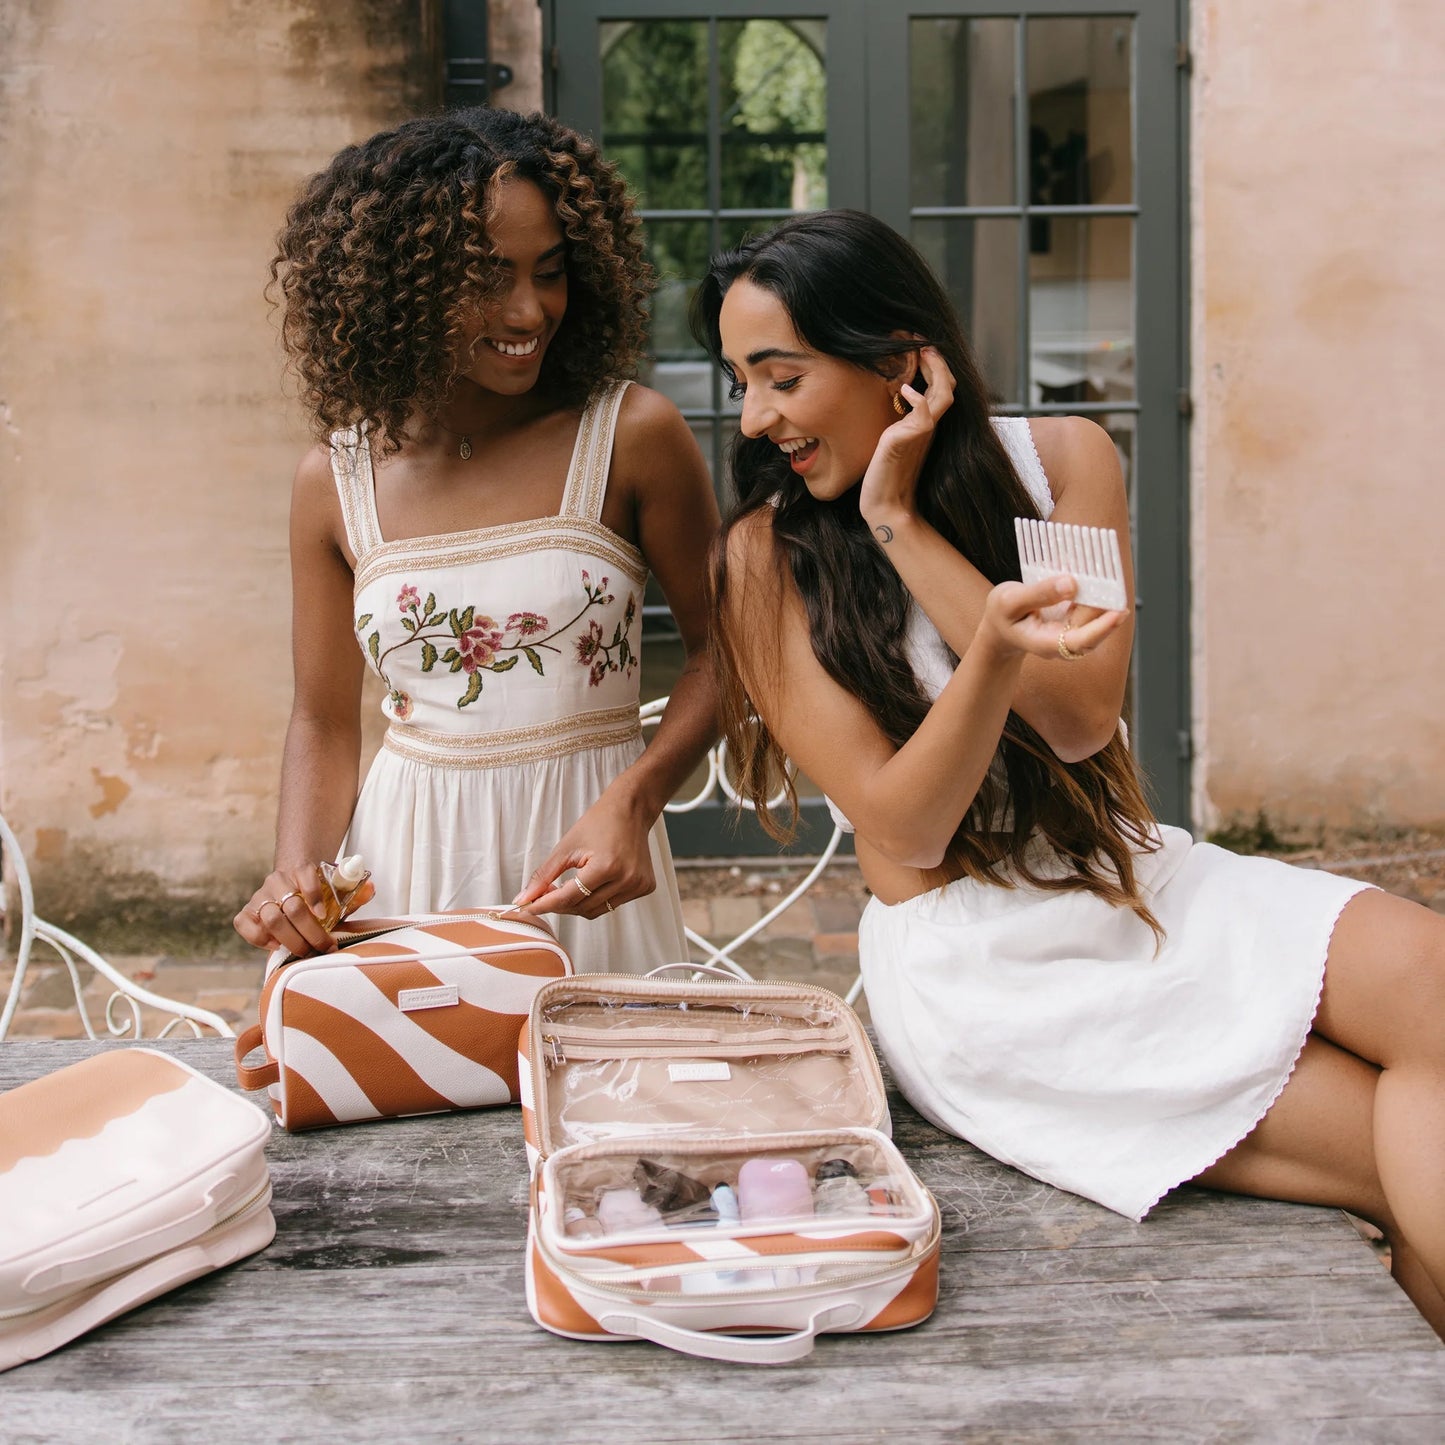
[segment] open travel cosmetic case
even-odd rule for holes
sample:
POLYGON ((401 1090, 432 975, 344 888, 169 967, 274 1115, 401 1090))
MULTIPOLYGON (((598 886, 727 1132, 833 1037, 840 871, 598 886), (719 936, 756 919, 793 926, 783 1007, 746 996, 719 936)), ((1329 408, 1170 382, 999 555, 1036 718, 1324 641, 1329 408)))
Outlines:
POLYGON ((927 1318, 936 1303, 940 1229, 938 1206, 891 1142, 883 1081, 875 1053, 854 1012, 829 990, 797 984, 665 981, 655 977, 587 975, 549 981, 538 990, 521 1041, 520 1085, 533 1178, 527 1263, 528 1304, 537 1323, 558 1334, 589 1340, 644 1339, 709 1358, 776 1364, 808 1354, 818 1333, 902 1329, 927 1318))

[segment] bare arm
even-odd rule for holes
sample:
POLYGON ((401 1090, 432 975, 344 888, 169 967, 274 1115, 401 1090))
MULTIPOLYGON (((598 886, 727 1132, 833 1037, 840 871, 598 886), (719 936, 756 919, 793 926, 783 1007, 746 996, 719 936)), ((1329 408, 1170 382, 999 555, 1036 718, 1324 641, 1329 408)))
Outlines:
POLYGON ((566 834, 515 901, 539 912, 564 911, 591 917, 653 891, 655 884, 647 835, 663 808, 717 736, 715 691, 706 651, 706 574, 708 549, 718 525, 718 514, 705 463, 685 420, 669 400, 643 387, 632 386, 623 401, 614 453, 613 475, 630 486, 638 543, 671 608, 685 649, 685 665, 661 719, 640 759, 616 778, 589 812, 566 834), (585 896, 569 882, 554 888, 558 874, 575 868, 591 892, 585 896))
POLYGON ((336 857, 355 803, 361 743, 360 704, 363 664, 353 631, 352 570, 342 547, 344 528, 326 449, 318 446, 301 458, 293 486, 290 534, 292 572, 294 697, 283 753, 274 870, 236 919, 237 931, 253 945, 303 954, 330 948, 332 939, 301 904, 320 897, 315 885, 315 864, 336 857), (295 890, 302 896, 289 899, 280 910, 265 905, 295 890))
MULTIPOLYGON (((1023 663, 1012 708, 1047 741, 1063 761, 1078 761, 1098 751, 1114 735, 1123 701, 1133 634, 1133 587, 1126 494, 1113 441, 1097 424, 1080 417, 1060 417, 1033 423, 1036 445, 1055 494, 1054 520, 1116 529, 1125 566, 1129 614, 1084 665, 1065 671, 1049 666, 1046 659, 1031 658, 1023 663)), ((886 431, 865 482, 860 504, 866 520, 909 591, 954 652, 961 656, 975 635, 992 583, 915 512, 914 491, 934 422, 951 399, 952 379, 936 354, 926 347, 921 354, 929 385, 927 393, 905 392, 915 404, 914 413, 886 431)), ((1099 615, 1096 610, 1078 607, 1069 616, 1072 626, 1099 615)))
MULTIPOLYGON (((756 636, 763 618, 777 617, 777 653, 765 664, 747 656, 739 659, 750 696, 787 755, 839 805, 862 839, 893 864, 924 870, 936 868, 984 779, 1003 730, 1028 652, 1044 660, 1055 650, 1057 625, 1037 617, 1039 610, 1072 596, 1072 580, 1053 579, 1037 584, 1005 583, 989 591, 978 625, 951 678, 916 732, 902 747, 894 747, 859 700, 831 679, 813 654, 804 605, 772 539, 770 516, 756 515, 729 535, 730 573, 741 580, 726 599, 733 631, 749 625, 756 636)), ((1089 653, 1116 630, 1123 614, 1109 611, 1072 631, 1069 645, 1089 653)))

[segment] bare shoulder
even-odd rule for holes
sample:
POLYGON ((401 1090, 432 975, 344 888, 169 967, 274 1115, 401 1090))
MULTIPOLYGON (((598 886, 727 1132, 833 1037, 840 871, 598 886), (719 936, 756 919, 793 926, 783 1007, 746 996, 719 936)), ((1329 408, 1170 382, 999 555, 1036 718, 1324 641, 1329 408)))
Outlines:
POLYGON ((305 451, 298 462, 293 483, 293 489, 298 498, 304 495, 308 497, 335 495, 335 484, 331 462, 331 449, 329 444, 318 442, 305 451))
POLYGON ((728 527, 725 550, 729 603, 736 610, 761 615, 774 612, 790 590, 786 585, 783 553, 777 540, 773 524, 773 507, 764 504, 743 515, 728 527))
POLYGON ((1109 433, 1092 420, 1081 416, 1051 416, 1030 419, 1030 425, 1036 450, 1056 500, 1061 500, 1070 486, 1082 483, 1091 490, 1098 487, 1123 486, 1117 449, 1109 433))
POLYGON ((332 470, 331 449, 327 443, 317 443, 305 451, 299 460, 293 480, 292 495, 293 543, 305 539, 344 550, 344 522, 338 493, 332 470))
POLYGON ((675 404, 660 393, 638 382, 628 388, 621 405, 614 445, 614 463, 621 475, 645 484, 649 479, 678 481, 680 475, 703 466, 701 455, 691 430, 675 404))

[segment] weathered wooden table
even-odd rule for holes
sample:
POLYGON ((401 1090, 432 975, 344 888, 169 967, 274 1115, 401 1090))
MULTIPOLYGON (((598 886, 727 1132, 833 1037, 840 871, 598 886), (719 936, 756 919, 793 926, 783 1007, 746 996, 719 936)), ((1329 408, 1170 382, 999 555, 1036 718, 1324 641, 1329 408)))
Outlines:
MULTIPOLYGON (((1438 1441, 1445 1438, 1445 1352, 1341 1213, 1181 1190, 1139 1226, 1003 1167, 931 1127, 892 1095, 896 1138, 944 1209, 944 1256, 940 1307, 928 1323, 898 1335, 825 1337, 804 1363, 768 1369, 705 1363, 640 1343, 588 1344, 549 1336, 530 1322, 523 1294, 526 1170, 518 1112, 506 1109, 274 1137, 270 1152, 279 1233, 267 1251, 152 1303, 48 1357, 0 1376, 0 1441, 32 1441, 475 1441, 645 1445, 649 1442, 1077 1439, 1438 1441)), ((104 1046, 13 1041, 0 1047, 0 1088, 12 1087, 104 1046)), ((211 1040, 162 1045, 217 1080, 233 1083, 228 1042, 211 1040)))

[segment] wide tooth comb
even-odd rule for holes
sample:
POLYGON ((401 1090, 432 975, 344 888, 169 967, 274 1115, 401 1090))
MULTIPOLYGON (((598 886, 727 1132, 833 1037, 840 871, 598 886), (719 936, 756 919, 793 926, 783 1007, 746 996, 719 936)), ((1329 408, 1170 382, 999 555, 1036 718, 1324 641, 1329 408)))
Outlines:
POLYGON ((1128 604, 1116 530, 1056 523, 1029 518, 1014 518, 1023 583, 1029 584, 1067 573, 1078 582, 1074 602, 1106 610, 1124 610, 1128 604))

